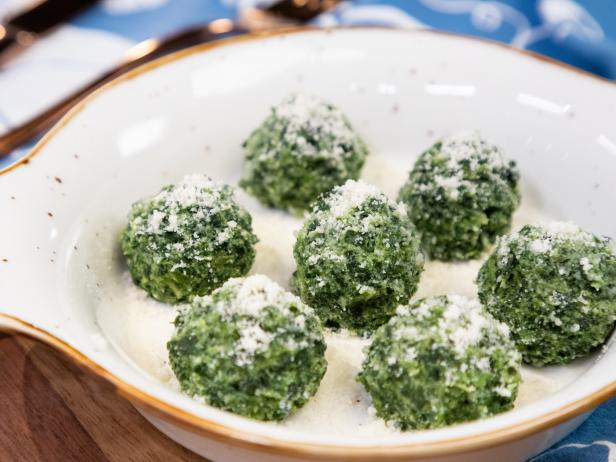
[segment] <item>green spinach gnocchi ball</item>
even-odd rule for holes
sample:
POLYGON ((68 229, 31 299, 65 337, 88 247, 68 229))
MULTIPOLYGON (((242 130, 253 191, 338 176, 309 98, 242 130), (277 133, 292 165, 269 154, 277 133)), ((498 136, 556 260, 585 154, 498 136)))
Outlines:
POLYGON ((242 188, 268 206, 284 209, 300 214, 321 194, 346 181, 358 177, 368 151, 366 145, 353 129, 349 121, 340 109, 316 97, 302 94, 293 94, 282 101, 244 143, 245 153, 245 162, 240 183, 242 188))
POLYGON ((537 226, 526 225, 517 233, 501 237, 495 250, 482 267, 478 276, 479 298, 494 317, 508 325, 525 362, 538 366, 553 364, 563 364, 588 353, 603 342, 612 330, 616 319, 616 259, 612 243, 609 239, 596 236, 581 229, 571 222, 552 222, 537 226))
POLYGON ((519 176, 515 162, 505 160, 501 149, 485 141, 476 132, 457 136, 436 143, 418 158, 406 182, 400 191, 399 198, 409 207, 409 216, 421 234, 423 248, 431 258, 439 260, 464 260, 476 258, 494 242, 496 238, 510 229, 512 215, 521 200, 517 185, 519 176))
POLYGON ((306 403, 316 392, 327 366, 324 354, 326 348, 319 319, 307 305, 262 274, 231 279, 209 296, 195 298, 189 308, 179 314, 175 322, 176 330, 168 345, 170 364, 184 392, 213 406, 259 420, 281 420, 306 403))
POLYGON ((358 181, 350 180, 319 199, 298 234, 294 249, 294 256, 297 266, 291 283, 305 302, 314 308, 323 321, 332 326, 340 326, 364 333, 371 331, 388 320, 399 303, 406 302, 416 291, 424 259, 419 247, 419 240, 412 224, 408 219, 404 205, 391 201, 374 186, 358 181))
POLYGON ((170 303, 184 302, 194 296, 207 294, 230 278, 244 275, 249 271, 255 257, 254 244, 258 241, 251 228, 251 216, 235 202, 232 188, 222 183, 216 182, 204 175, 189 175, 177 184, 165 186, 155 197, 134 204, 130 212, 128 222, 120 237, 120 245, 133 280, 139 286, 144 289, 155 299, 170 303))
POLYGON ((507 326, 491 317, 477 301, 458 296, 451 295, 423 299, 409 306, 400 306, 392 319, 376 331, 358 378, 371 396, 376 413, 380 417, 403 430, 436 428, 486 417, 506 411, 513 407, 520 381, 520 356, 510 338, 507 326))

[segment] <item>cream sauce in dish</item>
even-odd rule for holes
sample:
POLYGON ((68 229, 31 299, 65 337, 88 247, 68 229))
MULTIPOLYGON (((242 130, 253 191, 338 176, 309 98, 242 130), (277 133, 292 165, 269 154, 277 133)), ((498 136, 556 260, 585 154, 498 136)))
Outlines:
MULTIPOLYGON (((154 300, 133 284, 118 249, 117 238, 125 222, 120 219, 114 223, 107 223, 106 238, 97 240, 96 250, 90 261, 98 282, 94 290, 98 291, 97 319, 108 341, 139 369, 178 390, 178 384, 168 364, 166 344, 173 333, 173 322, 178 308, 154 300)), ((328 368, 317 393, 304 407, 281 423, 271 423, 314 434, 322 433, 352 436, 381 436, 395 434, 399 432, 375 416, 369 396, 355 378, 360 369, 364 354, 363 349, 370 341, 352 335, 345 331, 326 333, 328 368)), ((282 212, 263 207, 257 201, 238 190, 235 196, 253 215, 253 230, 260 240, 256 246, 257 256, 250 274, 265 274, 286 288, 295 267, 292 251, 296 233, 303 221, 282 212)), ((475 260, 462 263, 426 262, 418 290, 413 299, 449 293, 477 297, 474 280, 483 261, 475 260)), ((406 169, 373 154, 364 169, 363 179, 377 185, 393 199, 406 176, 406 169)), ((515 406, 523 406, 553 393, 566 384, 539 370, 524 367, 522 372, 523 380, 515 406)), ((528 193, 523 193, 522 204, 514 216, 514 230, 528 223, 536 223, 548 219, 546 215, 528 193)))

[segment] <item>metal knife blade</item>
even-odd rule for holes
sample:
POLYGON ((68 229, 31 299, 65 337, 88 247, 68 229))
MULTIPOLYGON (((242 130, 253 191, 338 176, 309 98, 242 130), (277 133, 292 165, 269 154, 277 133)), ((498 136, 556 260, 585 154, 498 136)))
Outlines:
POLYGON ((97 0, 46 0, 41 3, 9 20, 6 24, 0 26, 0 67, 12 58, 35 42, 40 35, 69 20, 89 7, 95 4, 97 0))

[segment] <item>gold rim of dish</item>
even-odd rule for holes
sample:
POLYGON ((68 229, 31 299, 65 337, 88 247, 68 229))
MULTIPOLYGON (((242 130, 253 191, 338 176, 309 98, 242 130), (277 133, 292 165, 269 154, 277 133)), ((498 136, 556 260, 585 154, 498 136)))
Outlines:
MULTIPOLYGON (((78 350, 54 335, 14 316, 0 314, 0 318, 6 318, 10 327, 4 328, 7 332, 29 336, 47 343, 96 375, 110 382, 119 394, 155 416, 196 434, 200 434, 224 443, 260 451, 289 456, 301 456, 319 460, 371 460, 376 457, 398 460, 466 452, 496 446, 539 432, 574 418, 592 409, 611 397, 616 396, 616 380, 588 396, 534 419, 496 430, 465 437, 452 438, 430 442, 367 446, 321 444, 286 441, 233 428, 192 414, 155 397, 127 383, 112 373, 98 365, 78 350)), ((39 154, 44 146, 82 110, 100 94, 114 86, 184 57, 239 43, 270 38, 276 36, 300 33, 323 32, 322 28, 298 27, 238 36, 200 45, 183 50, 143 65, 119 77, 95 91, 75 106, 46 134, 28 154, 14 163, 0 170, 0 176, 7 174, 21 166, 28 164, 33 157, 39 154)), ((396 29, 373 27, 338 27, 328 30, 390 30, 412 34, 446 35, 499 47, 563 69, 600 82, 614 84, 614 82, 535 53, 510 47, 505 44, 484 39, 440 31, 421 29, 396 29)))

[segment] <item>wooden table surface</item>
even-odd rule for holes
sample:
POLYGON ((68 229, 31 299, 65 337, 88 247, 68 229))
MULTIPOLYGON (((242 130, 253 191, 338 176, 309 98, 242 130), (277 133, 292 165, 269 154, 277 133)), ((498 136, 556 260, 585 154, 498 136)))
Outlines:
POLYGON ((50 348, 33 340, 22 337, 0 334, 0 462, 107 461, 195 461, 204 462, 204 460, 173 442, 155 429, 124 399, 115 394, 110 385, 73 364, 50 348))

